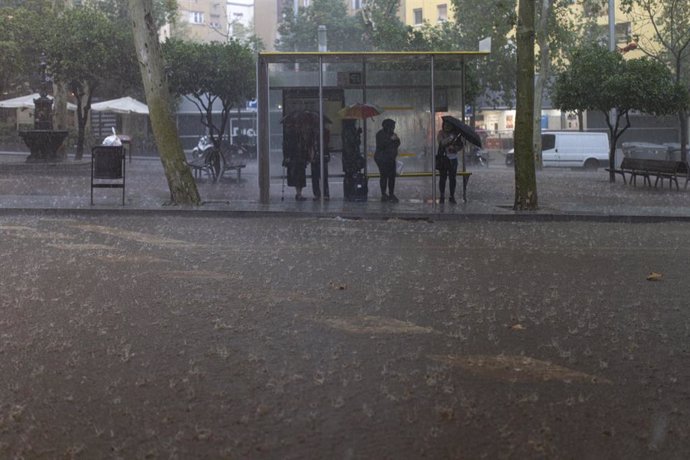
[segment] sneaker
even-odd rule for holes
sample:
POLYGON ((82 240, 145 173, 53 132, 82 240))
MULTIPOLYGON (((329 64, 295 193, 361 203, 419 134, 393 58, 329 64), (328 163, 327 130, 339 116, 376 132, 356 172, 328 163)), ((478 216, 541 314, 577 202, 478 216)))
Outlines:
POLYGON ((398 203, 399 201, 399 200, 395 195, 391 194, 390 193, 388 200, 393 203, 398 203))
POLYGON ((381 196, 381 202, 388 202, 389 200, 389 198, 387 194, 383 193, 381 196))
POLYGON ((455 198, 451 196, 449 199, 449 203, 456 204, 456 202, 455 198))
POLYGON ((318 201, 320 200, 320 196, 314 196, 313 199, 313 201, 318 201))
POLYGON ((296 195, 295 198, 296 201, 305 201, 307 198, 301 195, 296 195))
POLYGON ((440 204, 443 204, 445 202, 445 198, 444 196, 440 196, 439 201, 440 204))

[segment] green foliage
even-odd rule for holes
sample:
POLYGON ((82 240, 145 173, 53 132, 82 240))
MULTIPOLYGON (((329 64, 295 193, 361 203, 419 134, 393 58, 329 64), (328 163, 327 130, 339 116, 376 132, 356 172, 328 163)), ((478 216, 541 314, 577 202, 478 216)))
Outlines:
POLYGON ((44 2, 27 2, 22 7, 12 8, 0 7, 0 83, 2 92, 8 91, 18 95, 24 94, 37 79, 39 57, 45 49, 49 34, 50 18, 44 2))
POLYGON ((574 53, 570 68, 557 76, 554 97, 555 104, 563 111, 596 110, 606 113, 615 108, 621 116, 625 116, 632 110, 638 110, 646 113, 660 115, 674 113, 688 105, 688 92, 675 83, 672 75, 667 67, 656 61, 646 58, 626 60, 618 53, 609 51, 601 46, 593 45, 579 49, 574 53))
POLYGON ((84 134, 92 99, 95 92, 107 82, 116 82, 120 88, 127 88, 140 82, 140 76, 138 72, 130 29, 121 27, 100 10, 88 6, 65 9, 54 17, 45 47, 49 62, 49 70, 56 80, 66 83, 77 101, 77 121, 78 131, 77 158, 82 157, 84 146, 84 134))
POLYGON ((79 84, 95 89, 105 81, 112 80, 121 82, 125 85, 130 85, 138 79, 137 67, 130 32, 117 26, 101 11, 87 7, 66 9, 56 18, 52 36, 47 46, 51 71, 56 79, 72 84, 79 84))
POLYGON ((475 0, 451 0, 456 14, 456 22, 459 28, 463 33, 461 45, 464 49, 477 49, 478 41, 490 36, 492 40, 491 54, 485 59, 477 60, 477 73, 488 98, 489 103, 495 105, 511 105, 515 98, 516 48, 513 39, 516 20, 516 0, 488 0, 482 3, 480 8, 475 0))
POLYGON ((227 126, 229 113, 233 108, 242 106, 255 95, 255 64, 254 55, 250 47, 232 39, 226 43, 197 43, 173 39, 163 43, 163 50, 167 66, 168 79, 172 93, 178 96, 184 96, 194 102, 202 115, 202 120, 218 147, 227 126), (213 106, 216 102, 221 104, 221 121, 219 126, 214 123, 213 115, 213 106))
POLYGON ((9 89, 17 84, 17 78, 20 77, 22 69, 21 60, 21 50, 17 38, 16 27, 13 15, 9 11, 0 13, 0 94, 5 94, 9 89))
POLYGON ((361 21, 356 17, 347 15, 345 4, 342 0, 314 0, 312 4, 305 8, 300 7, 295 18, 292 2, 286 2, 282 20, 277 27, 281 38, 276 42, 276 49, 283 51, 318 51, 318 26, 323 25, 327 27, 328 45, 329 51, 352 51, 364 49, 364 29, 361 21))
MULTIPOLYGON (((675 113, 688 107, 689 99, 687 89, 676 82, 668 67, 657 61, 647 58, 625 60, 620 53, 610 51, 600 45, 592 45, 578 49, 574 54, 570 67, 557 76, 554 94, 554 102, 561 111, 573 111, 596 110, 603 113, 606 119, 610 135, 610 168, 614 166, 615 150, 618 139, 630 126, 629 113, 634 110, 656 115, 662 115, 675 113), (611 119, 610 112, 615 108, 615 118, 611 119)), ((610 180, 615 180, 613 172, 610 180)))
MULTIPOLYGON (((683 82, 687 86, 690 82, 690 6, 687 0, 682 1, 670 0, 622 0, 621 4, 625 11, 639 24, 648 24, 648 29, 654 32, 646 36, 636 37, 638 48, 647 55, 667 65, 674 75, 677 82, 683 82)), ((688 126, 688 117, 687 112, 685 108, 678 112, 680 134, 681 158, 687 162, 688 126)))

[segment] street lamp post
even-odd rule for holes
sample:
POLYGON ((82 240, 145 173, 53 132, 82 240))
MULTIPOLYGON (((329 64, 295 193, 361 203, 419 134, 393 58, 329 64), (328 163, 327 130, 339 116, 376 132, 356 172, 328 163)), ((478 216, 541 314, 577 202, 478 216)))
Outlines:
POLYGON ((327 50, 327 29, 325 25, 319 25, 318 28, 318 51, 321 52, 326 52, 327 50))
POLYGON ((609 25, 609 50, 614 52, 616 47, 615 26, 615 0, 609 0, 608 5, 609 5, 608 9, 609 9, 608 13, 609 25))
MULTIPOLYGON (((609 50, 613 53, 616 49, 615 21, 615 0, 608 0, 609 38, 609 50)), ((610 123, 613 124, 616 117, 617 116, 615 108, 611 108, 609 115, 610 119, 610 123)), ((615 162, 615 150, 614 148, 614 164, 615 162)), ((609 142, 614 142, 612 138, 609 142)))

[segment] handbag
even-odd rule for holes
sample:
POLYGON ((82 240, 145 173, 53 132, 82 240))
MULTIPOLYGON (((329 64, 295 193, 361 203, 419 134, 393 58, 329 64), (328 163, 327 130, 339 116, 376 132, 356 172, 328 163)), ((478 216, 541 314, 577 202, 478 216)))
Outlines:
POLYGON ((446 156, 444 152, 440 152, 436 154, 435 159, 435 169, 439 171, 448 170, 450 169, 450 159, 446 156))

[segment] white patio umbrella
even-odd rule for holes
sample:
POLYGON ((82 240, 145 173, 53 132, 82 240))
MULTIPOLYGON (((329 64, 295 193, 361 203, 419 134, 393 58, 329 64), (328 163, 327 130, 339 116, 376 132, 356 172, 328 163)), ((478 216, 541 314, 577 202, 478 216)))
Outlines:
MULTIPOLYGON (((38 93, 34 93, 28 95, 0 101, 0 108, 6 108, 17 109, 21 108, 34 109, 34 99, 38 99, 41 95, 38 93)), ((76 105, 71 103, 67 103, 68 110, 76 110, 76 105)), ((54 98, 50 97, 48 98, 52 100, 54 98)))
POLYGON ((91 110, 97 112, 110 112, 122 114, 147 114, 149 113, 147 105, 137 100, 130 97, 125 97, 121 98, 99 102, 91 105, 91 110))

